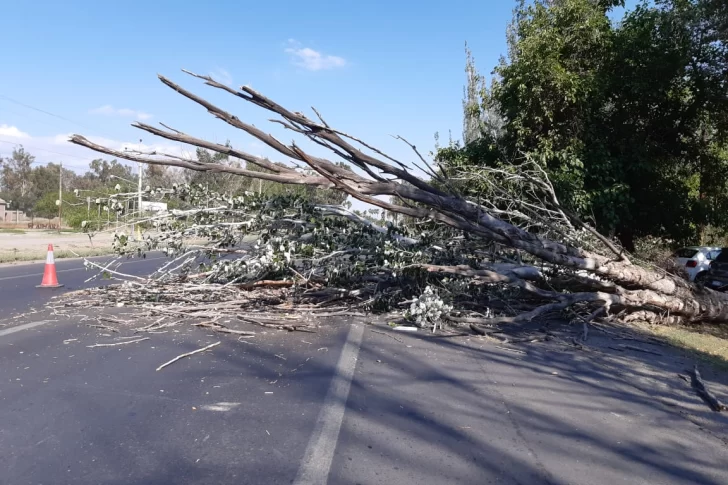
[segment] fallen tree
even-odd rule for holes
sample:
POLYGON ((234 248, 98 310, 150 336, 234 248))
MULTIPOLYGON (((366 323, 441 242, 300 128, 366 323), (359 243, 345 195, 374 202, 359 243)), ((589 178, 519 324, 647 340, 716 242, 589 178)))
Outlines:
POLYGON ((505 169, 453 174, 431 164, 410 144, 417 161, 407 164, 393 158, 353 136, 331 127, 316 111, 317 121, 289 110, 246 86, 238 91, 207 77, 184 71, 211 86, 279 116, 275 122, 321 146, 354 168, 308 153, 294 143, 288 145, 160 75, 162 83, 206 109, 212 115, 262 141, 293 162, 276 163, 231 147, 203 140, 164 125, 164 129, 137 122, 132 126, 166 139, 225 154, 246 161, 248 168, 205 163, 157 153, 123 152, 96 144, 81 135, 71 136, 71 142, 114 157, 147 164, 173 166, 198 171, 232 174, 276 182, 339 190, 360 201, 417 222, 407 225, 371 221, 341 206, 315 205, 285 195, 266 200, 253 194, 219 194, 206 192, 203 187, 183 185, 159 193, 174 193, 197 207, 151 219, 156 229, 135 245, 124 235, 117 236, 118 249, 124 254, 164 247, 173 260, 151 280, 129 282, 148 289, 127 294, 146 295, 170 304, 182 298, 173 285, 205 282, 196 291, 215 293, 217 288, 239 285, 247 290, 267 280, 292 281, 289 291, 298 298, 320 298, 324 302, 356 300, 356 305, 372 309, 410 305, 408 315, 423 325, 467 313, 485 315, 484 320, 498 313, 510 321, 529 320, 552 312, 576 311, 582 321, 617 314, 623 317, 658 320, 666 318, 723 323, 728 320, 728 296, 690 283, 648 263, 635 261, 623 249, 562 207, 545 172, 528 159, 505 169), (451 182, 459 177, 480 177, 492 184, 486 201, 462 197, 451 182), (257 243, 246 249, 239 244, 246 235, 256 235, 257 243), (509 290, 520 297, 517 305, 507 299, 509 290), (201 253, 214 260, 199 267, 201 253), (189 238, 209 241, 200 245, 186 243, 189 238), (251 164, 264 171, 248 169, 251 164), (416 167, 424 176, 414 175, 416 167))

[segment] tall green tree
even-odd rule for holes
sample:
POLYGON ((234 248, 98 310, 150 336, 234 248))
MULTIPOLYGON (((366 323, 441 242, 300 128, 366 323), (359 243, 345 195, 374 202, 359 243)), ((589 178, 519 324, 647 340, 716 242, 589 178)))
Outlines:
POLYGON ((33 184, 31 178, 32 165, 36 159, 21 146, 13 150, 11 156, 0 160, 2 180, 0 186, 2 193, 2 197, 7 201, 12 201, 15 208, 20 210, 24 210, 32 206, 33 202, 32 193, 33 184))
MULTIPOLYGON (((184 175, 185 181, 190 184, 198 184, 214 192, 220 193, 237 194, 245 191, 250 187, 251 181, 244 177, 238 177, 234 175, 226 173, 200 172, 185 170, 184 175)), ((236 159, 232 159, 226 154, 211 151, 200 148, 197 148, 196 153, 197 160, 202 163, 214 163, 241 168, 243 166, 242 162, 236 159)), ((225 145, 230 146, 229 140, 225 145)))
MULTIPOLYGON (((30 173, 31 189, 31 198, 34 204, 47 193, 58 193, 59 183, 59 177, 61 170, 61 164, 49 163, 44 166, 37 166, 33 167, 30 173)), ((62 181, 63 189, 66 193, 76 188, 78 175, 75 172, 66 168, 62 168, 62 181)))
MULTIPOLYGON (((468 102, 466 115, 477 119, 482 131, 476 142, 441 150, 440 158, 446 168, 461 165, 516 166, 526 158, 534 159, 548 172, 563 203, 583 217, 591 220, 605 233, 616 235, 628 249, 632 249, 635 238, 653 234, 683 241, 699 238, 707 224, 727 225, 728 203, 726 149, 728 105, 725 93, 728 76, 724 8, 713 0, 660 0, 642 3, 616 23, 609 18, 610 10, 623 2, 587 0, 538 0, 528 4, 520 2, 508 31, 508 54, 495 69, 493 83, 487 90, 481 80, 469 75, 469 83, 479 82, 479 103, 468 102), (485 129, 484 114, 496 112, 504 122, 500 133, 485 129)), ((484 188, 471 181, 464 185, 476 194, 484 188)))
POLYGON ((117 184, 120 179, 126 179, 132 181, 136 179, 131 166, 118 162, 116 159, 109 161, 101 159, 95 159, 89 165, 90 170, 82 177, 85 181, 84 186, 105 186, 117 184))

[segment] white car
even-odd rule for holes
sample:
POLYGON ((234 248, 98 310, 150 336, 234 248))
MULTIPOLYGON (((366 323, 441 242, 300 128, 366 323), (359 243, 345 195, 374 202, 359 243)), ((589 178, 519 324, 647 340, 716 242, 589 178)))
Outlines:
POLYGON ((688 247, 682 248, 675 252, 674 256, 682 267, 683 265, 688 274, 690 281, 700 280, 707 276, 710 264, 721 252, 721 248, 717 247, 699 247, 688 247))

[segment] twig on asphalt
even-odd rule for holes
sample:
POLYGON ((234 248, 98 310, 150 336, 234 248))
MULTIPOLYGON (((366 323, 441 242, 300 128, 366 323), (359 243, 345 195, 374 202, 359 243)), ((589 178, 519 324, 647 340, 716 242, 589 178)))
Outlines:
POLYGON ((527 354, 527 352, 521 350, 505 347, 496 345, 493 347, 500 349, 516 353, 523 354, 527 354))
POLYGON ((203 352, 212 348, 222 343, 219 341, 209 345, 200 349, 186 353, 181 354, 167 362, 159 366, 155 371, 159 371, 177 361, 183 358, 191 356, 195 354, 203 352))
POLYGON ((650 354, 658 356, 662 356, 662 354, 661 353, 646 349, 642 349, 642 348, 630 345, 620 344, 619 347, 629 350, 641 352, 650 354))
POLYGON ((88 348, 105 347, 109 347, 128 344, 135 343, 150 339, 149 337, 145 337, 137 340, 126 341, 113 343, 101 344, 96 344, 88 346, 87 345, 88 348))
POLYGON ((698 370, 697 364, 695 365, 693 370, 692 379, 692 385, 695 389, 700 397, 706 401, 714 411, 719 412, 726 410, 728 410, 728 407, 719 401, 718 398, 709 391, 698 370))
POLYGON ((384 335, 395 340, 399 342, 404 343, 403 340, 400 339, 393 335, 388 334, 388 333, 372 329, 371 330, 372 332, 384 335))
POLYGON ((230 329, 220 324, 212 322, 202 322, 193 324, 193 326, 208 328, 215 331, 223 333, 234 334, 238 335, 251 337, 257 334, 254 332, 238 330, 230 329))
POLYGON ((102 324, 87 324, 87 326, 95 328, 105 329, 106 330, 114 332, 118 332, 118 330, 116 328, 112 327, 102 324))
POLYGON ((99 322, 104 321, 112 323, 130 324, 134 322, 128 320, 124 320, 110 316, 101 316, 96 318, 99 322))
POLYGON ((269 323, 256 319, 242 315, 237 315, 237 318, 245 322, 257 325, 264 327, 273 328, 280 330, 295 331, 299 331, 311 333, 317 333, 313 331, 303 328, 308 326, 307 324, 299 325, 292 325, 278 321, 277 323, 269 323))

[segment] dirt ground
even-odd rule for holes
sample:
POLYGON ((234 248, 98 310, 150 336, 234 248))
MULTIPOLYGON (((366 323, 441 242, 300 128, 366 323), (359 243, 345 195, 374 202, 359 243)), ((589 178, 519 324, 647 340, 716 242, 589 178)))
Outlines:
POLYGON ((15 232, 0 232, 0 263, 42 260, 46 257, 48 245, 53 244, 55 258, 65 258, 79 256, 90 256, 110 254, 113 234, 109 233, 97 234, 91 241, 87 234, 71 232, 62 232, 39 230, 23 230, 15 232))

